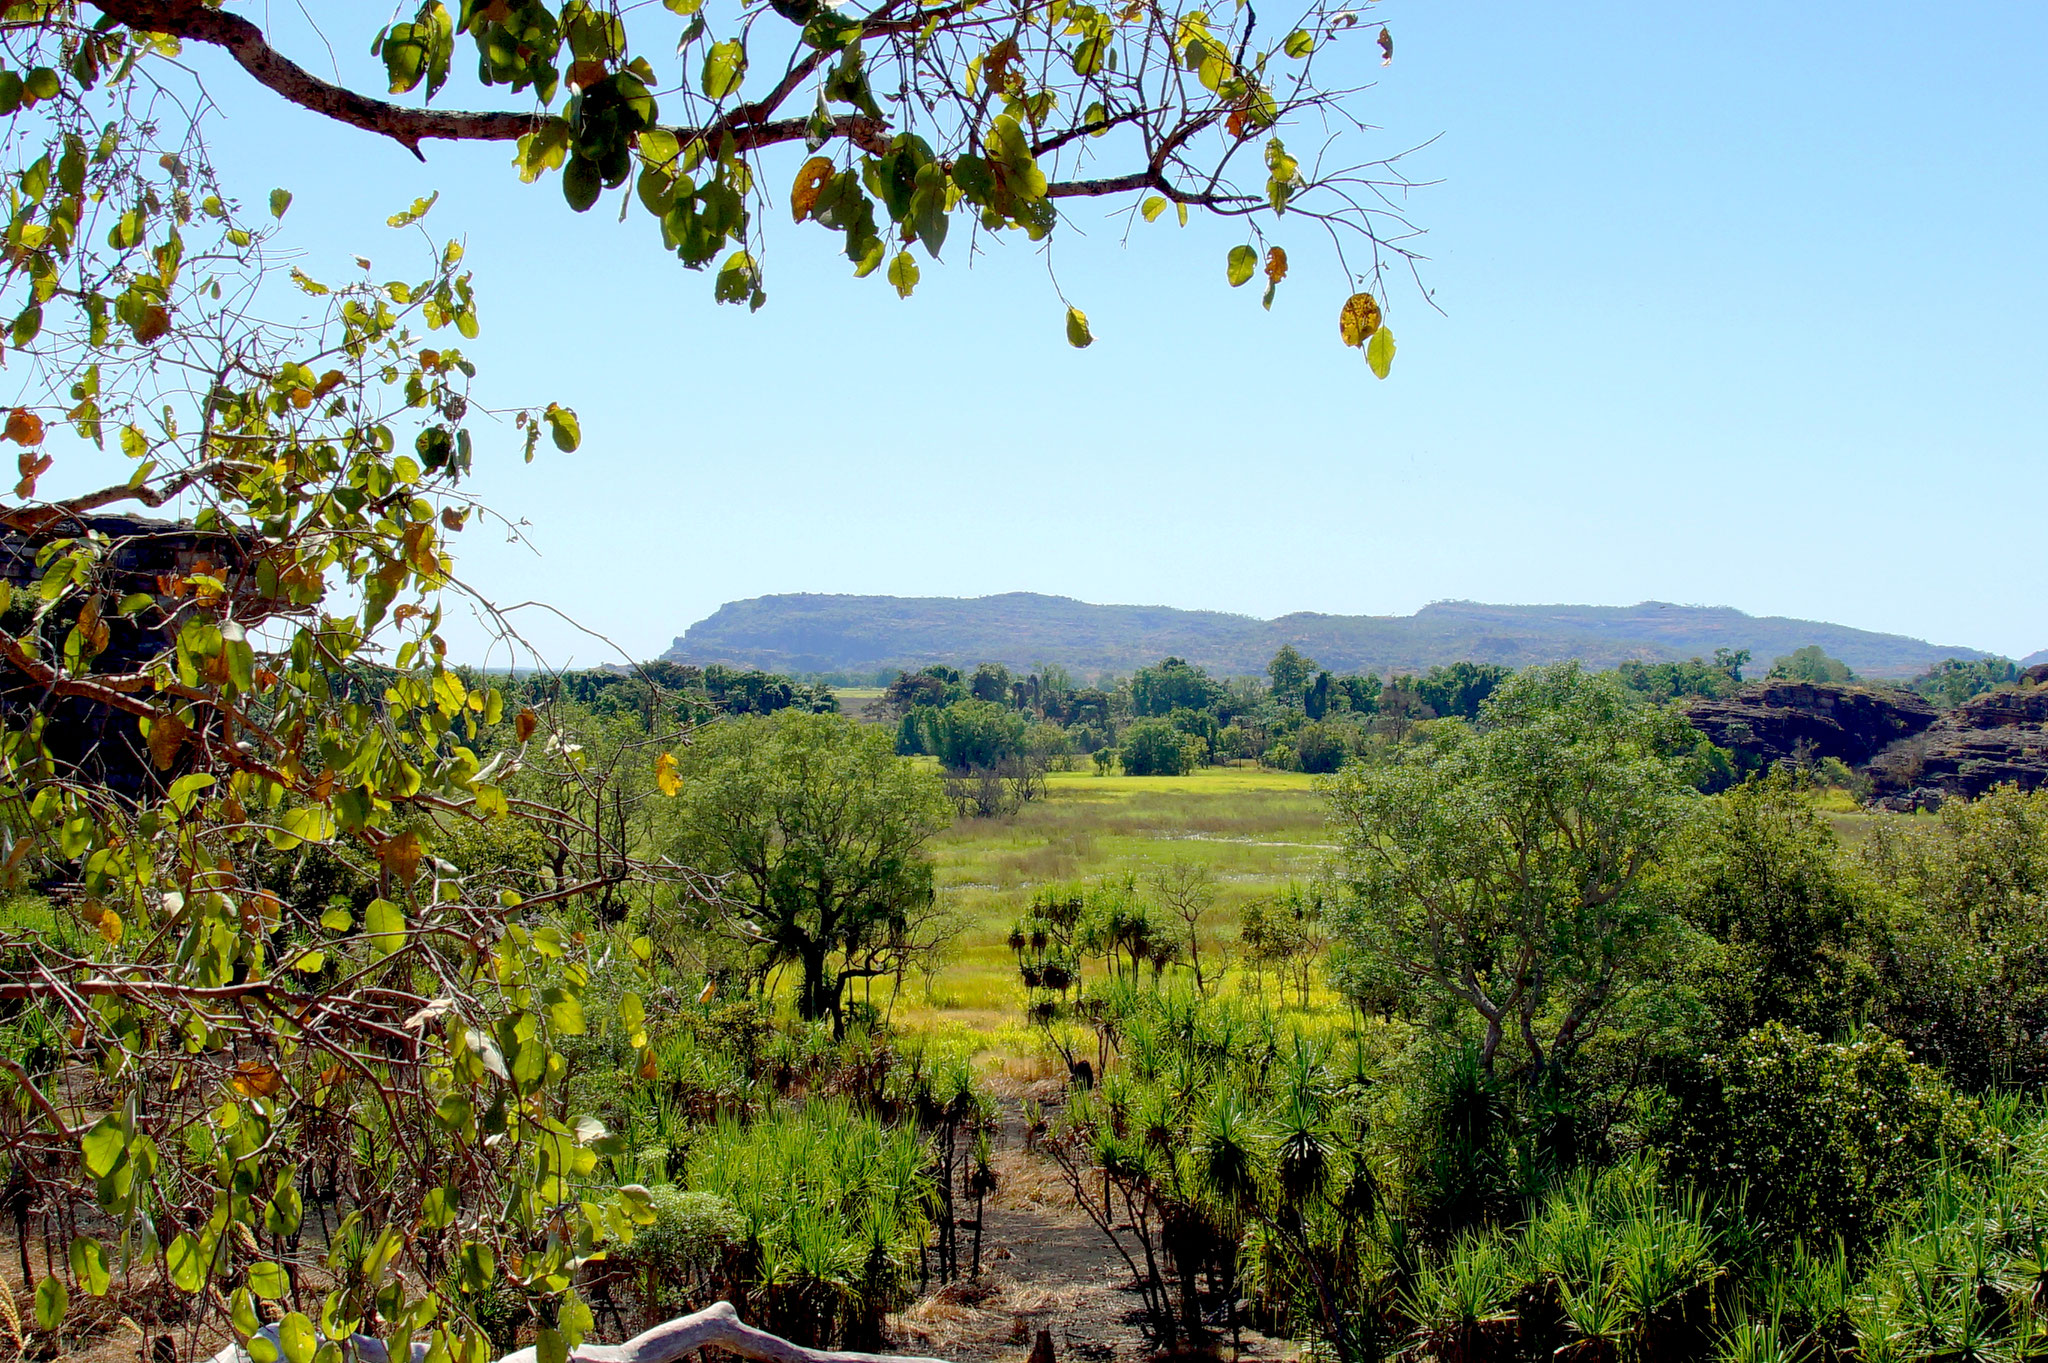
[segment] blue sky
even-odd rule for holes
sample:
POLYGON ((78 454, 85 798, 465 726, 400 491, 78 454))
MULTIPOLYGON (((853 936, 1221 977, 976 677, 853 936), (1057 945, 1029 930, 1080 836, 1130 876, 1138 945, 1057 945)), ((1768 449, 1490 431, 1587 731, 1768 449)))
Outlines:
MULTIPOLYGON (((2048 220, 2048 9, 2037 4, 1701 6, 1402 4, 1374 11, 1394 29, 1397 62, 1383 71, 1366 38, 1351 45, 1374 155, 1436 139, 1406 164, 1428 187, 1410 198, 1440 316, 1409 289, 1389 300, 1401 356, 1384 384, 1334 338, 1343 286, 1304 232, 1279 232, 1296 265, 1270 315, 1222 279, 1227 227, 1122 226, 1082 203, 1056 256, 1061 287, 1093 320, 1096 345, 1069 350, 1044 260, 1019 240, 933 268, 907 303, 876 278, 854 282, 822 230, 775 233, 762 313, 713 306, 709 281, 661 254, 644 214, 616 226, 616 200, 579 219, 550 184, 520 186, 503 147, 431 147, 427 164, 219 76, 218 158, 250 199, 281 183, 298 196, 287 225, 314 273, 354 254, 403 256, 382 218, 424 190, 444 191, 430 225, 466 238, 484 303, 479 360, 493 401, 562 401, 580 411, 586 444, 575 456, 482 458, 478 485, 493 507, 528 524, 529 549, 466 534, 464 574, 501 603, 544 599, 635 656, 650 656, 725 599, 788 591, 969 595, 1015 590, 1245 612, 1405 613, 1432 599, 1625 603, 1651 598, 1829 620, 2019 654, 2048 646, 2042 555, 2048 220)), ((326 3, 317 8, 344 75, 368 85, 367 43, 385 11, 326 3)), ((521 626, 556 664, 618 656, 549 614, 521 612, 521 626)), ((277 41, 310 67, 330 71, 319 37, 276 4, 277 41)), ((481 659, 481 632, 460 626, 454 652, 481 659)), ((484 96, 459 79, 443 99, 474 107, 484 96)))

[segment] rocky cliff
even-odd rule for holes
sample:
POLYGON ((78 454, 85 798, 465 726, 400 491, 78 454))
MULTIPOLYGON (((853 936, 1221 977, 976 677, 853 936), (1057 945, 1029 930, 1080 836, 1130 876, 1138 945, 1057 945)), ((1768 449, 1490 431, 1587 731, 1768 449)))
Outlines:
POLYGON ((1870 771, 1881 794, 1926 787, 1973 798, 1999 784, 2011 782, 2031 791, 2048 783, 2048 664, 2029 667, 2018 684, 1972 698, 1921 732, 1890 747, 1870 764, 1870 771))
POLYGON ((1813 762, 1832 756, 1851 766, 1863 766, 1888 747, 1922 733, 1936 723, 1939 714, 1930 703, 1909 692, 1825 683, 1776 680, 1750 684, 1728 698, 1694 698, 1684 706, 1691 722, 1717 744, 1760 763, 1787 761, 1813 762))

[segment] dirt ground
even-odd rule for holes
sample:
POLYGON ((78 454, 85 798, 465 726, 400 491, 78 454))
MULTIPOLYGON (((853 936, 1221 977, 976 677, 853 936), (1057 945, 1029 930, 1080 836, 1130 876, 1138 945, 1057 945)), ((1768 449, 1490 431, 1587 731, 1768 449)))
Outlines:
MULTIPOLYGON (((937 1289, 894 1318, 893 1348, 966 1363, 1024 1363, 1039 1330, 1050 1331, 1055 1359, 1099 1363, 1134 1363, 1151 1355, 1142 1327, 1141 1302, 1127 1265, 1075 1203, 1060 1171, 1050 1160, 1026 1151, 1021 1103, 1027 1098, 1053 1108, 1062 1094, 1057 1080, 1007 1086, 1001 1075, 991 1076, 1005 1114, 1000 1141, 992 1159, 998 1178, 998 1190, 984 1210, 982 1277, 937 1289)), ((1242 1337, 1242 1359, 1294 1359, 1299 1347, 1246 1330, 1242 1337)))

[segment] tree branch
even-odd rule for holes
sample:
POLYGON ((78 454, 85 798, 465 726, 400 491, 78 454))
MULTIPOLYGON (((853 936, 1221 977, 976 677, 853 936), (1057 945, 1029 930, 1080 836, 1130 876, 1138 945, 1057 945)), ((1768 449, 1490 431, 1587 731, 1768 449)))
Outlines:
POLYGON ((540 115, 530 113, 443 111, 411 108, 364 96, 314 76, 273 49, 259 27, 250 20, 195 0, 86 0, 106 16, 139 31, 161 33, 222 48, 259 83, 293 103, 336 120, 390 138, 420 157, 419 142, 430 139, 485 141, 516 140, 532 130, 540 115))
MULTIPOLYGON (((353 127, 388 137, 423 159, 419 144, 428 140, 477 141, 517 141, 549 116, 545 112, 451 111, 409 107, 365 96, 316 77, 275 50, 254 22, 195 0, 86 0, 101 13, 138 31, 162 33, 223 48, 256 81, 293 104, 353 127)), ((719 140, 730 133, 739 151, 803 139, 808 131, 806 119, 764 120, 770 101, 749 104, 703 128, 670 128, 683 145, 702 139, 719 140)), ((886 126, 860 114, 833 119, 833 133, 874 154, 886 150, 886 126)))

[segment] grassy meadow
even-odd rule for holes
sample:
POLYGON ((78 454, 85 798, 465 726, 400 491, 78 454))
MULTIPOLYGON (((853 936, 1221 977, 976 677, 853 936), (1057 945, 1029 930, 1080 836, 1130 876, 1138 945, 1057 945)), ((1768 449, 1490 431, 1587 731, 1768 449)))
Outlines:
POLYGON ((962 819, 933 843, 942 902, 968 924, 928 990, 912 983, 898 1007, 897 1016, 921 1026, 987 1033, 993 1040, 1020 1027, 1024 994, 1005 938, 1036 892, 1044 887, 1086 885, 1179 862, 1206 864, 1216 878, 1216 905, 1205 925, 1204 941, 1224 952, 1236 937, 1242 905, 1312 877, 1332 848, 1314 778, 1304 774, 1248 768, 1204 768, 1184 777, 1096 776, 1091 770, 1051 774, 1047 798, 1029 803, 1008 819, 962 819))

